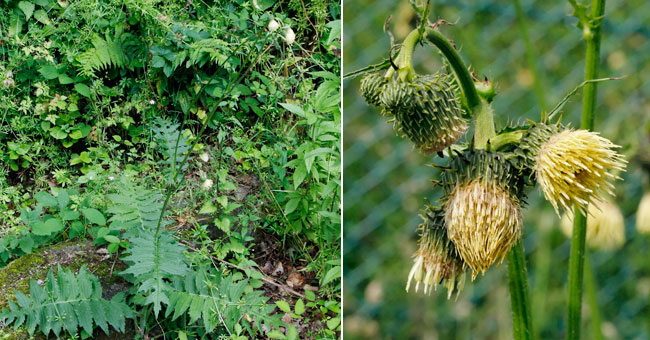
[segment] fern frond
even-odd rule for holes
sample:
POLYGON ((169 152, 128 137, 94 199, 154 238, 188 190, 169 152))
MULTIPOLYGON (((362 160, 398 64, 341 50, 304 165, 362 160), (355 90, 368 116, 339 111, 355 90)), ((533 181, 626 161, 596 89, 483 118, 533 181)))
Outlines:
POLYGON ((79 70, 83 75, 90 76, 94 76, 96 71, 104 70, 111 67, 122 68, 128 68, 130 59, 129 55, 132 51, 136 42, 132 41, 129 33, 122 33, 112 37, 108 35, 104 38, 95 33, 91 40, 93 47, 82 53, 76 58, 79 63, 79 70))
POLYGON ((255 337, 255 329, 260 330, 266 325, 267 329, 280 326, 282 322, 278 315, 270 315, 276 307, 267 304, 268 298, 263 296, 261 291, 246 292, 247 280, 236 281, 232 276, 210 275, 203 270, 189 271, 183 278, 177 277, 172 284, 172 289, 169 300, 169 307, 166 312, 166 317, 172 316, 173 321, 186 314, 189 318, 189 323, 192 324, 200 320, 207 333, 212 332, 217 326, 221 325, 231 331, 239 324, 246 328, 251 336, 255 337))
POLYGON ((164 171, 168 180, 171 181, 175 174, 187 167, 187 162, 181 170, 181 164, 186 154, 191 150, 191 144, 187 135, 183 132, 179 133, 180 124, 159 118, 154 121, 152 128, 156 142, 160 147, 159 151, 164 157, 163 162, 167 167, 164 171))
POLYGON ((120 274, 126 275, 130 274, 134 276, 139 286, 138 291, 146 295, 145 305, 153 304, 156 316, 161 309, 162 304, 169 304, 168 291, 170 287, 167 281, 175 277, 186 274, 188 269, 183 260, 184 256, 183 252, 185 248, 177 243, 176 240, 166 231, 162 230, 157 234, 153 231, 144 231, 140 235, 129 240, 131 244, 129 249, 127 250, 128 256, 121 258, 130 266, 120 274))
POLYGON ((0 320, 8 324, 13 323, 15 329, 24 324, 31 336, 37 329, 47 336, 51 331, 58 337, 62 330, 74 335, 82 328, 89 334, 93 333, 94 325, 98 326, 108 335, 110 326, 121 333, 125 331, 125 319, 133 317, 133 313, 126 303, 123 294, 117 294, 110 301, 102 298, 102 287, 97 277, 87 272, 83 266, 76 277, 69 269, 64 270, 59 266, 56 278, 51 268, 48 273, 46 282, 41 286, 32 279, 30 283, 30 297, 19 291, 15 295, 17 304, 12 301, 9 302, 9 309, 3 309, 0 313, 0 320))
POLYGON ((152 190, 136 185, 129 179, 122 177, 119 182, 116 182, 117 192, 106 196, 112 203, 107 210, 107 214, 112 215, 109 219, 111 230, 124 230, 134 232, 136 235, 138 230, 155 230, 159 219, 161 210, 163 205, 162 200, 162 194, 156 190, 152 190))

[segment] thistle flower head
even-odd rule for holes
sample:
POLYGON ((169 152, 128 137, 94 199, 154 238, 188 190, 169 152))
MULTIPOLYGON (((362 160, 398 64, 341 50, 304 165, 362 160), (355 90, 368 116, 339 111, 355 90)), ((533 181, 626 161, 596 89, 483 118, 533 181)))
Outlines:
POLYGON ((286 43, 290 45, 294 43, 296 38, 295 33, 291 27, 290 27, 286 29, 284 40, 285 38, 286 43))
POLYGON ((558 216, 560 207, 569 211, 574 203, 584 214, 590 202, 605 200, 603 194, 614 195, 612 180, 621 178, 610 172, 610 170, 625 171, 626 160, 614 150, 619 147, 594 132, 583 130, 566 129, 550 136, 539 146, 539 150, 535 158, 535 172, 537 180, 541 187, 545 197, 553 206, 558 216))
POLYGON ((436 289, 438 284, 441 284, 447 288, 449 299, 455 289, 458 293, 463 288, 465 281, 464 266, 463 262, 458 255, 453 244, 447 237, 447 231, 444 225, 444 214, 441 209, 428 205, 421 216, 423 220, 419 227, 420 235, 418 249, 414 255, 414 263, 409 274, 406 287, 407 293, 413 280, 415 280, 415 291, 417 292, 421 283, 423 284, 424 293, 431 293, 432 289, 436 289))
POLYGON ((641 200, 638 207, 636 214, 636 223, 637 231, 642 234, 650 234, 650 193, 646 193, 641 200))
MULTIPOLYGON (((361 80, 360 92, 367 103, 374 106, 381 106, 380 95, 388 81, 389 80, 379 72, 372 72, 365 75, 361 80)), ((387 111, 382 111, 383 113, 387 111)))
POLYGON ((268 30, 271 32, 275 32, 280 26, 280 24, 275 20, 273 19, 269 22, 268 26, 268 30))
POLYGON ((382 106, 388 115, 394 115, 394 129, 398 134, 410 139, 421 152, 428 154, 440 151, 457 141, 466 131, 469 123, 463 117, 463 113, 452 76, 445 74, 437 74, 435 75, 416 75, 412 81, 401 81, 397 79, 392 79, 383 87, 379 97, 382 106))
POLYGON ((523 182, 513 166, 499 154, 485 151, 467 152, 451 161, 452 169, 442 175, 447 187, 447 200, 444 205, 445 211, 445 221, 449 238, 454 244, 464 262, 472 269, 474 279, 480 272, 484 273, 494 262, 502 262, 512 245, 520 238, 522 226, 521 207, 523 203, 520 198, 523 182))
MULTIPOLYGON (((586 242, 592 248, 607 250, 613 250, 621 247, 625 242, 625 233, 624 218, 619 208, 615 205, 606 201, 600 201, 589 205, 588 210, 586 233, 586 242)), ((563 217, 560 224, 562 231, 567 237, 571 237, 573 228, 573 212, 569 210, 563 217)))

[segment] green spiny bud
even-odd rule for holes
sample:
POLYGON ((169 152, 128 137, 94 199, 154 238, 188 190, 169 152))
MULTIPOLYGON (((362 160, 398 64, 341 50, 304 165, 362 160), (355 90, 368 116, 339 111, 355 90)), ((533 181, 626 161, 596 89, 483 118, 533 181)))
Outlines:
POLYGON ((395 116, 393 121, 395 130, 398 134, 408 137, 420 151, 427 154, 441 151, 455 142, 465 133, 468 127, 468 122, 462 117, 463 113, 454 83, 451 75, 439 74, 435 75, 416 75, 411 82, 403 82, 395 79, 388 82, 381 93, 380 99, 386 112, 395 116))
POLYGON ((380 96, 383 90, 384 86, 388 83, 388 79, 384 77, 381 73, 377 72, 372 72, 367 74, 361 79, 361 83, 360 90, 363 97, 367 103, 376 106, 381 106, 380 96))

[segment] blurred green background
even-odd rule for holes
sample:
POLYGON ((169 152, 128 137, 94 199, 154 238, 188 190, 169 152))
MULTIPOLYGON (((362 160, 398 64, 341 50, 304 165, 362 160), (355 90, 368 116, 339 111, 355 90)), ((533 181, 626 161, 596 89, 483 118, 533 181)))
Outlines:
MULTIPOLYGON (((359 78, 344 80, 344 335, 346 339, 512 339, 510 301, 505 264, 494 267, 475 281, 467 284, 457 300, 447 300, 444 287, 429 296, 404 291, 407 274, 412 264, 411 254, 416 250, 416 228, 420 221, 418 214, 426 196, 434 201, 440 194, 429 181, 438 172, 425 165, 435 160, 415 152, 410 143, 397 137, 378 110, 365 104, 359 94, 359 78)), ((650 113, 650 2, 643 0, 607 2, 603 32, 601 77, 627 76, 623 79, 599 84, 595 129, 622 147, 621 151, 630 162, 623 182, 617 182, 616 201, 625 216, 627 241, 621 249, 611 252, 591 251, 591 261, 598 290, 596 297, 601 307, 602 329, 606 339, 650 339, 650 238, 636 233, 635 213, 644 189, 648 192, 648 178, 639 164, 639 154, 648 153, 648 136, 650 113)), ((455 42, 467 64, 476 72, 495 81, 499 93, 494 102, 498 126, 509 120, 540 119, 540 105, 534 93, 532 72, 528 68, 513 1, 434 1, 431 20, 442 18, 456 24, 442 27, 442 31, 455 42)), ((529 205, 524 214, 524 239, 532 296, 535 331, 540 339, 562 339, 565 335, 569 240, 559 231, 559 219, 536 188, 529 192, 529 205)), ((538 66, 544 82, 547 107, 551 108, 583 80, 585 46, 568 3, 560 1, 522 1, 534 50, 538 55, 538 66)), ((415 26, 415 17, 406 0, 358 0, 344 2, 344 74, 380 61, 388 54, 390 39, 381 29, 386 18, 392 14, 391 28, 398 42, 415 26)), ((435 72, 440 66, 440 58, 435 49, 427 46, 416 51, 416 68, 421 73, 435 72)), ((563 109, 564 122, 578 127, 582 97, 580 91, 563 109)), ((583 339, 592 339, 590 308, 585 298, 583 322, 583 339)))

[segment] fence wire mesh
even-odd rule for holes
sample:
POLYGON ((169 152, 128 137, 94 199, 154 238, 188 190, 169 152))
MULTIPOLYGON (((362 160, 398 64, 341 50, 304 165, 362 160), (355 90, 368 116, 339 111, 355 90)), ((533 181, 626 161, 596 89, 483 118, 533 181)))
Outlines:
MULTIPOLYGON (((398 138, 376 109, 365 104, 359 94, 359 78, 344 80, 344 306, 346 339, 512 339, 510 303, 505 262, 465 286, 457 300, 447 300, 444 288, 427 296, 405 292, 404 287, 417 242, 416 228, 420 221, 418 214, 425 197, 433 201, 440 195, 429 180, 437 175, 436 169, 425 165, 435 161, 414 151, 409 142, 398 138)), ((599 84, 595 129, 622 147, 621 151, 630 162, 623 182, 618 182, 615 201, 625 216, 626 244, 616 251, 589 251, 598 292, 596 296, 602 319, 602 331, 607 339, 650 339, 650 239, 637 233, 634 219, 647 177, 635 160, 639 152, 649 152, 639 142, 648 131, 650 116, 650 84, 646 81, 650 70, 650 1, 608 1, 603 29, 601 77, 626 77, 599 84)), ((433 1, 432 18, 441 18, 453 23, 442 28, 455 42, 465 60, 477 74, 487 76, 498 85, 498 93, 494 104, 498 125, 510 120, 539 119, 540 105, 534 92, 532 73, 528 66, 513 1, 478 1, 433 1)), ((524 239, 533 306, 534 330, 539 339, 559 339, 565 336, 569 241, 559 229, 559 218, 535 188, 529 192, 529 204, 524 213, 524 239)), ((584 41, 567 1, 522 1, 531 41, 543 81, 547 107, 552 107, 584 79, 584 41)), ((358 0, 344 2, 344 73, 378 62, 387 55, 391 39, 381 30, 386 18, 392 14, 391 28, 399 42, 413 26, 416 18, 406 0, 358 0)), ((440 57, 432 47, 416 50, 416 70, 430 74, 440 67, 440 57)), ((579 91, 563 109, 564 122, 579 126, 581 96, 579 91)), ((583 338, 592 339, 590 303, 584 298, 583 338)))

